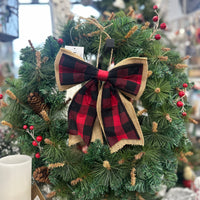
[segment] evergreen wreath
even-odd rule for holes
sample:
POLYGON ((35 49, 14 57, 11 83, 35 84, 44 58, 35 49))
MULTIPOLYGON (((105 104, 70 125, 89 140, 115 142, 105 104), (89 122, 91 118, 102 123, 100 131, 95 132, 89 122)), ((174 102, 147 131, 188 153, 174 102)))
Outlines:
POLYGON ((110 19, 98 22, 95 18, 82 19, 76 21, 72 19, 65 25, 60 39, 58 40, 53 37, 48 37, 42 49, 35 49, 32 45, 21 50, 20 58, 22 62, 19 72, 19 78, 6 80, 11 89, 4 101, 10 106, 0 108, 4 114, 2 124, 11 126, 18 134, 18 142, 21 152, 30 155, 36 154, 33 160, 33 170, 37 176, 37 181, 45 179, 53 191, 47 197, 59 196, 75 200, 110 199, 114 200, 141 199, 154 200, 162 184, 171 187, 175 185, 177 178, 176 174, 178 158, 189 150, 191 143, 187 137, 185 122, 189 117, 182 112, 189 113, 190 107, 184 95, 179 96, 179 92, 188 90, 193 86, 189 83, 183 67, 176 67, 185 62, 176 52, 165 47, 159 40, 163 32, 159 28, 159 20, 154 23, 154 28, 149 28, 149 21, 142 25, 137 23, 130 17, 119 11, 110 19), (88 147, 83 143, 68 147, 68 123, 67 108, 70 100, 66 101, 65 92, 59 91, 56 83, 54 67, 54 62, 59 49, 66 45, 81 46, 85 47, 85 59, 98 53, 99 57, 99 69, 106 70, 112 60, 117 63, 124 59, 131 57, 146 57, 148 64, 148 76, 146 89, 138 103, 127 97, 125 98, 133 103, 136 110, 139 103, 144 108, 136 111, 144 138, 144 146, 133 145, 126 145, 115 153, 111 153, 104 137, 104 145, 100 140, 92 141, 88 147), (115 41, 115 46, 110 48, 105 46, 108 36, 115 41), (38 108, 32 107, 33 101, 30 97, 37 96, 38 108), (110 58, 110 49, 114 59, 110 58), (100 37, 101 42, 99 46, 100 37))

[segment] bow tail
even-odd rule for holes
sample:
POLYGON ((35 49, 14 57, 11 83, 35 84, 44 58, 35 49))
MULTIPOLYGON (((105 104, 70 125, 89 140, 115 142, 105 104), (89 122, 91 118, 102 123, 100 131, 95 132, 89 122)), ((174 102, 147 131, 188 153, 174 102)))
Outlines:
POLYGON ((70 146, 83 141, 87 146, 91 142, 91 138, 93 141, 95 137, 96 138, 100 139, 101 131, 99 131, 100 127, 98 127, 98 122, 97 118, 96 107, 98 92, 98 82, 94 80, 90 80, 92 81, 87 82, 75 95, 70 105, 68 113, 69 135, 69 146, 70 146), (95 132, 93 131, 94 129, 95 127, 95 132), (93 134, 94 136, 91 135, 93 134))
POLYGON ((103 131, 109 145, 112 153, 117 151, 127 144, 134 145, 144 145, 144 140, 142 132, 134 109, 131 103, 116 89, 108 82, 106 82, 99 92, 97 103, 97 114, 103 131))

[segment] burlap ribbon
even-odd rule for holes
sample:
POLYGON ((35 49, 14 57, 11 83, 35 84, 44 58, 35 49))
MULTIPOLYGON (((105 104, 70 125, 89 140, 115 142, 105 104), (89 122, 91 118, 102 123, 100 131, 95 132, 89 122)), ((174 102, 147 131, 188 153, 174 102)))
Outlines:
POLYGON ((69 131, 69 146, 83 141, 88 145, 94 140, 99 139, 103 142, 102 131, 106 140, 110 146, 111 152, 115 152, 122 148, 125 144, 138 145, 144 145, 144 139, 133 105, 124 96, 137 100, 142 94, 145 88, 146 84, 148 67, 146 58, 133 57, 125 59, 118 63, 112 70, 108 71, 98 69, 88 63, 84 62, 82 58, 68 50, 61 48, 55 60, 55 68, 56 80, 59 90, 65 90, 77 84, 86 82, 82 87, 75 95, 69 107, 68 115, 69 131))

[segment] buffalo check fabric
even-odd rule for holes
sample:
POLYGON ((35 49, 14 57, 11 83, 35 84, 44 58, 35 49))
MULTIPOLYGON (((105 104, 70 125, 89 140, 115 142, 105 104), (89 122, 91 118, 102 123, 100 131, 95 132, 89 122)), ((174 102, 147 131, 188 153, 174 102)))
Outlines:
POLYGON ((119 141, 125 139, 131 139, 140 140, 140 138, 136 130, 134 125, 131 120, 119 96, 116 88, 113 87, 111 83, 107 82, 104 85, 102 95, 102 102, 101 111, 104 128, 105 134, 107 139, 110 146, 112 146, 118 142, 119 141))
POLYGON ((59 89, 64 90, 80 83, 86 82, 80 90, 75 95, 70 105, 68 113, 69 121, 69 134, 75 136, 81 137, 84 142, 89 145, 93 134, 95 133, 95 128, 94 124, 97 117, 98 117, 102 131, 106 140, 110 146, 113 153, 127 144, 144 145, 144 138, 137 118, 133 107, 130 103, 124 96, 124 95, 137 100, 142 94, 145 88, 148 68, 146 58, 134 58, 134 57, 125 59, 117 64, 112 70, 106 71, 96 68, 68 50, 61 48, 55 60, 55 67, 56 81, 59 89))
POLYGON ((96 106, 98 93, 98 82, 95 80, 91 80, 84 85, 74 97, 72 103, 70 104, 68 116, 69 130, 69 134, 74 135, 80 135, 84 142, 88 145, 89 145, 91 139, 93 127, 97 114, 96 110, 96 106))

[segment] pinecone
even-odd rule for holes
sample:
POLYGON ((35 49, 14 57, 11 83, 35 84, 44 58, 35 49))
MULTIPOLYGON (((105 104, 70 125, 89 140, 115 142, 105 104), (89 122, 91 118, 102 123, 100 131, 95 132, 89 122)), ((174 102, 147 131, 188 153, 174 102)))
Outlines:
POLYGON ((45 104, 43 99, 41 98, 37 92, 33 92, 35 93, 30 93, 28 97, 28 102, 29 104, 36 114, 39 114, 42 110, 46 110, 44 111, 48 112, 48 108, 46 104, 45 104))
POLYGON ((44 183, 50 183, 50 181, 48 177, 49 175, 49 171, 48 167, 44 166, 37 168, 33 173, 33 177, 36 181, 44 183))

